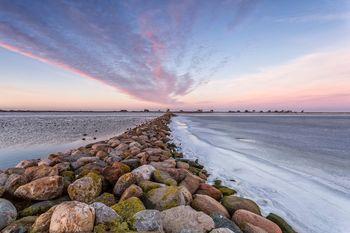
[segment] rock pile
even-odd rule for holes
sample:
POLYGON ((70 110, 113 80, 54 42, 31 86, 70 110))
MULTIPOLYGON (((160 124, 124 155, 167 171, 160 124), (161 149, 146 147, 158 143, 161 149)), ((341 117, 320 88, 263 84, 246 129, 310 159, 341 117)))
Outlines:
POLYGON ((15 167, 0 172, 0 222, 1 233, 20 232, 43 233, 112 232, 204 233, 208 232, 215 233, 290 233, 295 231, 283 219, 273 213, 267 218, 261 216, 259 207, 251 200, 235 196, 235 191, 217 182, 213 185, 206 183, 208 175, 203 166, 194 161, 182 158, 182 154, 177 151, 175 145, 169 142, 170 131, 168 125, 172 115, 169 113, 128 131, 116 137, 63 153, 51 154, 47 159, 22 161, 15 167))

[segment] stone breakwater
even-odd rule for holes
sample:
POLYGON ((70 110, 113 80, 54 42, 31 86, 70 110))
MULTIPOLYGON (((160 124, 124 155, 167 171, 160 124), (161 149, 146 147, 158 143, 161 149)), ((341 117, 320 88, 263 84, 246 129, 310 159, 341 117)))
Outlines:
POLYGON ((2 233, 27 232, 35 233, 42 232, 58 233, 65 232, 147 232, 170 233, 283 233, 295 232, 283 219, 274 214, 263 217, 257 204, 251 200, 236 196, 234 190, 223 185, 218 180, 213 184, 206 183, 208 174, 202 165, 195 161, 184 159, 182 154, 178 152, 176 146, 170 142, 170 131, 167 125, 173 116, 169 113, 128 131, 116 137, 63 153, 51 154, 46 159, 21 161, 17 166, 0 172, 0 229, 2 233))

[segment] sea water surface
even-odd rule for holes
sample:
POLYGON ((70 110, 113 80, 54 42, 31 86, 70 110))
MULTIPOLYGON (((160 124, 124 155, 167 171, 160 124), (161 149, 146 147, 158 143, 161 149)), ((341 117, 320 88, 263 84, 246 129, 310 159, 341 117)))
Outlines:
POLYGON ((265 215, 271 212, 281 215, 299 232, 322 233, 350 233, 350 114, 344 114, 263 115, 251 114, 193 114, 191 115, 181 115, 173 118, 171 125, 174 141, 180 144, 183 151, 189 157, 197 158, 204 164, 211 174, 211 181, 218 178, 238 190, 238 194, 255 200, 261 207, 265 215))
POLYGON ((24 159, 38 158, 45 157, 51 153, 69 150, 86 144, 107 139, 122 133, 128 128, 132 128, 141 123, 161 115, 161 113, 147 113, 137 112, 139 113, 129 112, 124 113, 118 112, 43 112, 39 113, 21 112, 0 112, 0 168, 4 168, 16 165, 20 161, 24 159))

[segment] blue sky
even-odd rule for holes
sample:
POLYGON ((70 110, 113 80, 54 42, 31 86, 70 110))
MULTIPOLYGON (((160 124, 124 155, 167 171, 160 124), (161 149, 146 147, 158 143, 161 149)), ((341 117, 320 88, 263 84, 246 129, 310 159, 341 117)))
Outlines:
POLYGON ((350 84, 350 79, 347 75, 349 65, 348 61, 350 16, 349 1, 261 1, 257 0, 193 1, 103 1, 96 5, 93 1, 32 1, 12 1, 2 0, 0 6, 0 108, 51 109, 101 109, 106 110, 125 107, 136 108, 146 107, 157 108, 214 108, 222 109, 239 108, 281 108, 285 107, 301 109, 339 111, 349 110, 350 105, 349 90, 344 87, 350 84), (331 64, 319 66, 327 61, 327 55, 333 59, 331 64), (277 85, 279 90, 266 88, 277 85), (307 89, 300 80, 308 84, 307 89), (274 96, 270 92, 279 93, 274 96), (332 73, 330 77, 323 76, 332 73))

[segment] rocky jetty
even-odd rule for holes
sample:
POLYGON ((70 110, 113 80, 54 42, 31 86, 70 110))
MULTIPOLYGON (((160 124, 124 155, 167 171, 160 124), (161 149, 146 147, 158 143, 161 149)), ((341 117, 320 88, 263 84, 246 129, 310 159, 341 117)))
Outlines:
POLYGON ((170 142, 170 131, 168 127, 172 114, 168 113, 108 140, 95 143, 63 153, 50 154, 47 159, 23 160, 15 167, 0 171, 0 233, 23 232, 37 233, 112 232, 116 233, 129 232, 188 233, 291 233, 295 232, 285 220, 272 213, 266 218, 262 216, 258 205, 251 200, 236 196, 234 190, 223 185, 218 181, 211 185, 206 182, 209 175, 201 164, 196 161, 184 159, 182 154, 178 152, 176 146, 170 142))

